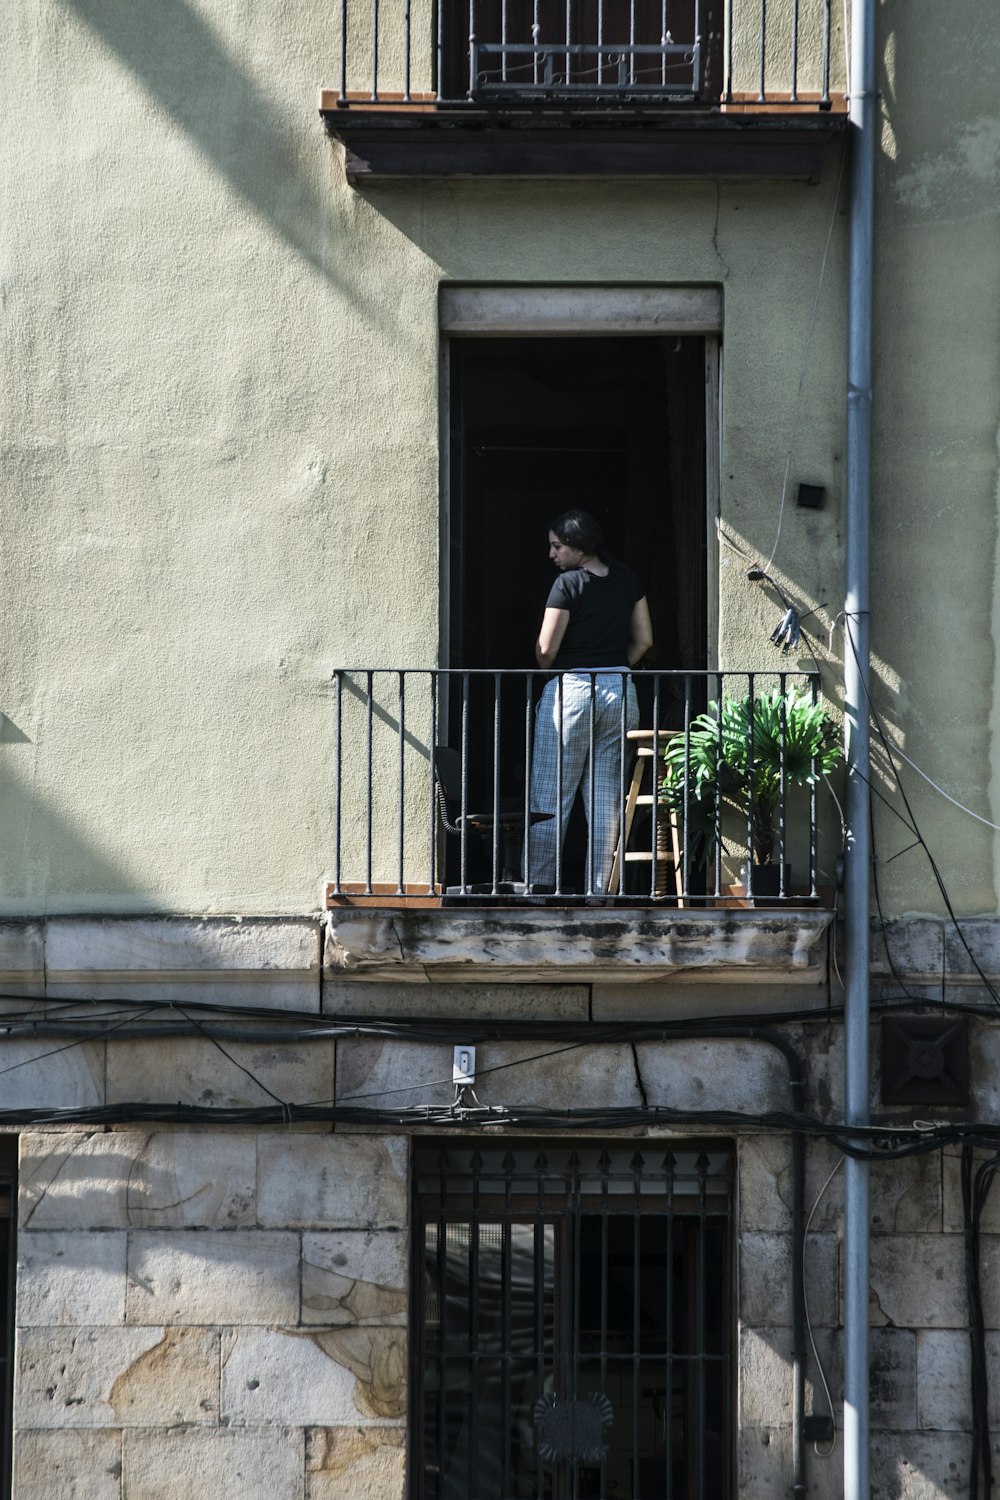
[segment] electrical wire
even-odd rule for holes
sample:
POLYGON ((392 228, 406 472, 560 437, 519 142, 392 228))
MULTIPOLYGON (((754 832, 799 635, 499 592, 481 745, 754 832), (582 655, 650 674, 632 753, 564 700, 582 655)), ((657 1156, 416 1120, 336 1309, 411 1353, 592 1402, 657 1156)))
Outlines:
POLYGON ((842 1168, 845 1157, 841 1155, 828 1175, 819 1191, 807 1218, 803 1232, 803 1308, 808 1336, 814 1360, 819 1373, 834 1431, 832 1443, 828 1449, 821 1449, 818 1443, 814 1444, 814 1450, 819 1457, 830 1458, 837 1448, 837 1427, 834 1403, 815 1341, 809 1307, 805 1275, 806 1253, 808 1245, 808 1237, 813 1218, 823 1197, 837 1172, 842 1168))
POLYGON ((961 811, 993 831, 1000 832, 1000 825, 979 814, 956 799, 937 783, 897 746, 893 746, 893 754, 910 766, 920 777, 951 804, 961 811))

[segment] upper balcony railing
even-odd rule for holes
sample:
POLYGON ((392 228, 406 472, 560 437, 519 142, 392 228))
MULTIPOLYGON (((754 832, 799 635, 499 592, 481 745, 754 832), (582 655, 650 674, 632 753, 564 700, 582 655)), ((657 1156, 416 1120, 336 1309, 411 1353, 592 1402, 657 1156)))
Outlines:
POLYGON ((435 0, 342 0, 340 15, 340 79, 334 102, 339 109, 393 108, 403 110, 458 108, 493 111, 528 106, 667 108, 681 105, 722 110, 775 109, 794 112, 828 110, 845 86, 839 48, 834 56, 835 33, 842 23, 830 0, 435 0))
POLYGON ((492 904, 604 900, 673 906, 750 903, 759 898, 794 904, 821 899, 817 787, 840 753, 837 727, 820 704, 818 676, 805 673, 611 671, 565 674, 505 671, 347 669, 334 672, 334 806, 332 903, 492 904))

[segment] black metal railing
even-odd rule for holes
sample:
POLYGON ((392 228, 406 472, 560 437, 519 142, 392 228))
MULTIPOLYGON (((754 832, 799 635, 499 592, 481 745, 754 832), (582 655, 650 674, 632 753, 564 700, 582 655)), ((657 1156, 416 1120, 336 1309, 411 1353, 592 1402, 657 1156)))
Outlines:
POLYGON ((728 899, 797 902, 818 899, 818 785, 839 754, 838 730, 821 705, 816 673, 602 671, 569 673, 377 668, 334 672, 334 820, 332 898, 385 897, 441 902, 562 902, 600 898, 691 906, 728 899))
POLYGON ((831 108, 833 0, 439 0, 434 4, 411 0, 341 0, 339 108, 382 104, 486 107, 499 102, 656 105, 691 103, 705 106, 778 103, 793 108, 831 108))

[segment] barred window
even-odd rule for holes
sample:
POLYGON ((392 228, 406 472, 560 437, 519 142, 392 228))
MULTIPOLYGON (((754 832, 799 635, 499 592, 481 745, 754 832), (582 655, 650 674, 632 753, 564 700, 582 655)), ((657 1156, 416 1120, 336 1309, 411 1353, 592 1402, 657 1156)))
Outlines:
POLYGON ((419 1271, 413 1348, 414 1410, 420 1413, 414 1490, 418 1500, 719 1500, 731 1492, 731 1150, 726 1144, 648 1141, 630 1144, 479 1143, 418 1145, 415 1158, 419 1271))

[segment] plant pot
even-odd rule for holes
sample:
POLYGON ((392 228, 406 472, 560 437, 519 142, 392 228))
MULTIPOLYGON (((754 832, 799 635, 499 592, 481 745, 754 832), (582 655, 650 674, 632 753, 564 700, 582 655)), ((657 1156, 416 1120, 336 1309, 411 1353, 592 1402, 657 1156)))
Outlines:
MULTIPOLYGON (((776 862, 766 864, 754 864, 749 867, 749 883, 747 878, 748 868, 746 864, 741 866, 740 872, 744 893, 754 898, 777 899, 781 893, 781 868, 776 862)), ((784 866, 784 892, 787 897, 791 890, 791 865, 787 861, 784 866)))

